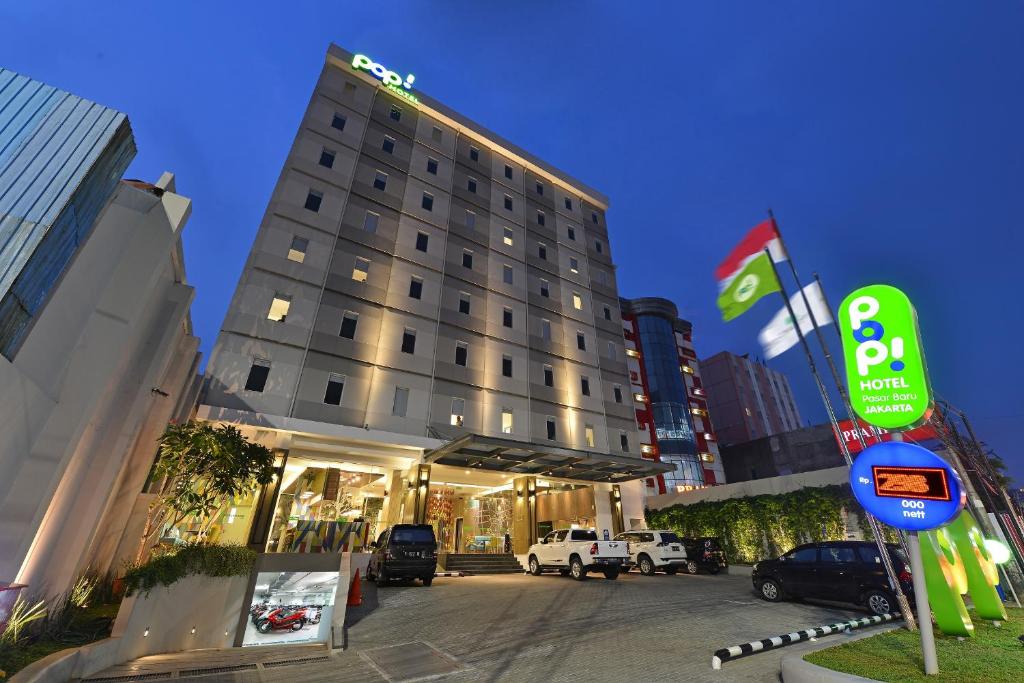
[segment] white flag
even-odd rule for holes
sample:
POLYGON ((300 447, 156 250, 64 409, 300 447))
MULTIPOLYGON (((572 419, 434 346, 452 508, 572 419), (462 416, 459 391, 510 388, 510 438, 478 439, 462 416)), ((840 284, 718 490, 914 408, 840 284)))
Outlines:
MULTIPOLYGON (((764 350, 765 358, 770 359, 788 350, 798 343, 799 339, 788 310, 784 307, 773 318, 770 322, 759 334, 759 340, 764 350)), ((834 321, 817 282, 814 282, 803 288, 803 294, 799 292, 790 297, 790 304, 799 322, 800 328, 806 337, 814 328, 804 300, 804 294, 811 307, 815 321, 819 327, 834 321)))

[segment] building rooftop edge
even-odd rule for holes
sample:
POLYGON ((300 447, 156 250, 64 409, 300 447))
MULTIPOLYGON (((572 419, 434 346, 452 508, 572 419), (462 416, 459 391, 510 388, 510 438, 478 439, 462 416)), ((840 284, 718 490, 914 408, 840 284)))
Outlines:
POLYGON ((669 321, 678 332, 692 332, 692 323, 687 320, 680 318, 676 304, 670 300, 659 297, 641 297, 632 299, 620 297, 620 305, 624 313, 631 315, 653 315, 661 317, 669 321))
MULTIPOLYGON (((610 206, 608 196, 567 173, 544 161, 489 129, 459 113, 421 91, 417 89, 416 94, 420 107, 456 122, 461 126, 505 149, 513 156, 518 157, 575 189, 583 194, 594 203, 606 210, 610 206)), ((335 43, 331 42, 328 49, 326 63, 332 63, 331 56, 346 64, 350 64, 355 53, 351 53, 335 43)))

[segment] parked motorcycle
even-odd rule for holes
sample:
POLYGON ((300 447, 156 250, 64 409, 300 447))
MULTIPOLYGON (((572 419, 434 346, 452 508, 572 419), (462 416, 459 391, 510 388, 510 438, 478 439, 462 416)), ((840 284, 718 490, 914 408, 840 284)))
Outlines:
POLYGON ((265 634, 275 630, 289 630, 296 631, 301 630, 307 622, 305 609, 300 609, 296 610, 279 608, 274 610, 261 619, 256 623, 256 627, 259 632, 265 634))

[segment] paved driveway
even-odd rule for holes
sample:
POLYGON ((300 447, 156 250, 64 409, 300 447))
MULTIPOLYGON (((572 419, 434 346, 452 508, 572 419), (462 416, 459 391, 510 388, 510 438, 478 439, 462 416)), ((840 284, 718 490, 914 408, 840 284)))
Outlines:
POLYGON ((441 678, 444 682, 551 681, 778 681, 779 659, 801 645, 726 663, 721 671, 710 670, 711 655, 716 648, 864 615, 853 609, 804 603, 766 604, 752 593, 749 576, 642 576, 633 572, 611 582, 597 575, 582 583, 555 574, 541 576, 507 575, 436 579, 429 589, 416 584, 378 588, 364 582, 364 606, 349 610, 348 648, 327 661, 241 673, 196 677, 195 681, 278 681, 283 677, 299 681, 388 681, 371 659, 383 660, 377 648, 406 643, 424 643, 416 647, 436 664, 454 663, 464 668, 441 678))

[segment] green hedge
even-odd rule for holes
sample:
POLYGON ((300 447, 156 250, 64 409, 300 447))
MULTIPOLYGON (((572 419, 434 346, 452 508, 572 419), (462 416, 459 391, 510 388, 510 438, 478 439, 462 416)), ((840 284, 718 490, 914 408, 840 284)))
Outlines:
POLYGON ((846 539, 846 528, 843 511, 850 510, 858 515, 862 531, 870 538, 864 511, 856 501, 848 485, 831 485, 826 487, 806 488, 783 494, 756 496, 676 505, 658 510, 646 510, 646 517, 649 528, 670 529, 684 537, 715 536, 722 538, 730 563, 752 563, 767 557, 775 557, 804 542, 846 539))
POLYGON ((247 576, 254 565, 257 553, 243 546, 237 545, 204 545, 196 544, 183 546, 174 553, 153 558, 143 564, 129 569, 125 576, 125 586, 128 596, 139 590, 145 595, 156 586, 168 586, 185 577, 192 575, 203 575, 213 577, 247 576))

